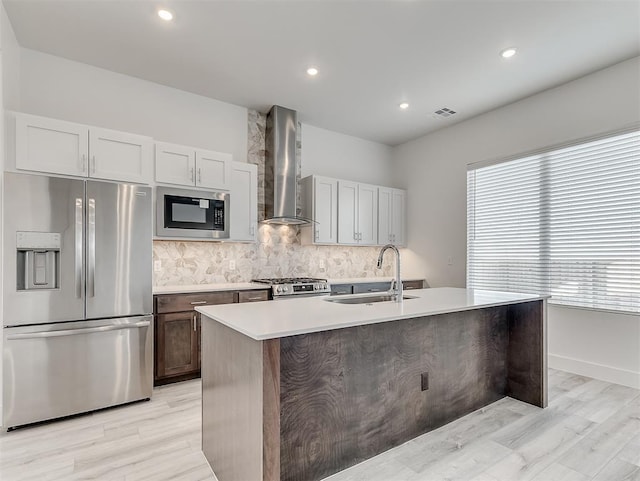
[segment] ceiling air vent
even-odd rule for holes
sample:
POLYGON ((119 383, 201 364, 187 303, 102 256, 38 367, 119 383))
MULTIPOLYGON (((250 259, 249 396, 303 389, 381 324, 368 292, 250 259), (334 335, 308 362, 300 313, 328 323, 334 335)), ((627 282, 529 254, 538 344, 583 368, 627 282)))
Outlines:
POLYGON ((457 113, 453 110, 448 108, 442 108, 434 112, 433 117, 436 118, 443 119, 451 116, 457 113))

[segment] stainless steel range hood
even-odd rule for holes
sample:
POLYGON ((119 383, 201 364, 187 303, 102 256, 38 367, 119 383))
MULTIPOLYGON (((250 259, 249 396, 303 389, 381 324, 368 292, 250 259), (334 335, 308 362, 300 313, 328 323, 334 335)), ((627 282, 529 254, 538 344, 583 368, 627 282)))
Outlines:
POLYGON ((297 211, 297 189, 298 185, 296 155, 297 112, 280 106, 273 106, 267 115, 266 131, 265 194, 265 223, 273 224, 300 225, 308 224, 313 221, 300 216, 297 211))

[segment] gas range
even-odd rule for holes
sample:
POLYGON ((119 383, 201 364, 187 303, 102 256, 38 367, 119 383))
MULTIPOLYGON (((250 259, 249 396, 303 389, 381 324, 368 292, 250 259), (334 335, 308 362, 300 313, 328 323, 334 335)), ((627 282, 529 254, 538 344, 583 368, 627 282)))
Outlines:
POLYGON ((278 299, 290 297, 328 295, 331 291, 330 287, 326 279, 299 277, 301 278, 277 278, 255 279, 252 282, 260 283, 270 285, 272 289, 273 298, 278 299))

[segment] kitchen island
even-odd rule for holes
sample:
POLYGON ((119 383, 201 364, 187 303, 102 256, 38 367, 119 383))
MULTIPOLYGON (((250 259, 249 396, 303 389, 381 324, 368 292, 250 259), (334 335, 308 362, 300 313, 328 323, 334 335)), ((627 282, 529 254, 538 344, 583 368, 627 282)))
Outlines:
POLYGON ((260 302, 247 305, 209 306, 198 308, 202 315, 203 452, 220 481, 319 480, 507 396, 542 407, 546 407, 546 299, 540 296, 451 288, 411 290, 412 298, 400 303, 343 304, 328 301, 326 297, 260 302))

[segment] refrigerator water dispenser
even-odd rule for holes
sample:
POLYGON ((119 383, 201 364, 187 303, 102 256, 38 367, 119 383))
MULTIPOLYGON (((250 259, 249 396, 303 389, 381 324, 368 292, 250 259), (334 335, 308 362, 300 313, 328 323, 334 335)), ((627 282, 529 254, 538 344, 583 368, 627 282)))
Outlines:
POLYGON ((17 232, 16 236, 17 258, 17 290, 55 289, 59 288, 59 265, 60 259, 61 237, 60 233, 38 232, 17 232))

